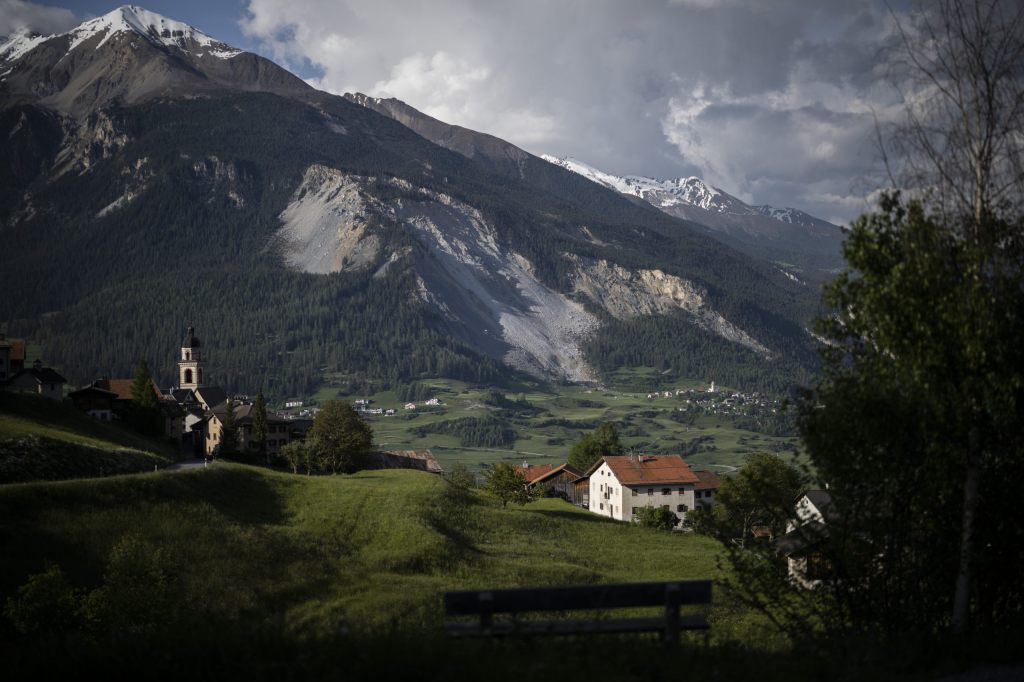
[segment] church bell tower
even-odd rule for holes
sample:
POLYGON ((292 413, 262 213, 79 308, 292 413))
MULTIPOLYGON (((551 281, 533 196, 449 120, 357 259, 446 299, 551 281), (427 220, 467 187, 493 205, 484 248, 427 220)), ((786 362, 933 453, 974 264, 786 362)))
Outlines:
POLYGON ((179 387, 183 389, 195 389, 203 386, 203 372, 201 360, 200 342, 194 333, 194 328, 190 326, 182 343, 181 354, 179 362, 179 387))

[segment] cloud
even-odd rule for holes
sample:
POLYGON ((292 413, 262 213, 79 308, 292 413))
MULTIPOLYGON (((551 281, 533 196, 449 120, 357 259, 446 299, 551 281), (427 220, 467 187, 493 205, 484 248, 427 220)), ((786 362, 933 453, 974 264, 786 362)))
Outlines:
POLYGON ((877 0, 802 1, 712 0, 524 0, 511 3, 483 3, 466 0, 363 2, 359 0, 249 0, 240 28, 274 58, 293 68, 313 65, 313 85, 331 92, 361 91, 374 96, 394 96, 439 119, 502 137, 535 153, 569 154, 612 173, 666 176, 696 174, 749 201, 795 206, 844 221, 853 215, 855 181, 872 171, 871 135, 875 115, 893 105, 877 55, 892 34, 888 12, 877 0))
POLYGON ((73 27, 79 23, 72 11, 66 9, 47 6, 20 0, 0 0, 0 36, 6 36, 14 33, 27 32, 34 32, 46 35, 63 32, 73 27))

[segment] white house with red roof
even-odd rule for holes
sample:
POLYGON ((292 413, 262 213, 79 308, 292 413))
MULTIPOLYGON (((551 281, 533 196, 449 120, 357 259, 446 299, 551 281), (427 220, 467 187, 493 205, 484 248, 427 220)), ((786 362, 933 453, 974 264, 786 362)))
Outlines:
POLYGON ((662 507, 670 510, 681 520, 687 512, 695 508, 695 490, 707 486, 710 481, 702 482, 679 455, 624 455, 602 457, 588 471, 590 486, 589 511, 621 521, 632 521, 635 510, 642 507, 662 507))

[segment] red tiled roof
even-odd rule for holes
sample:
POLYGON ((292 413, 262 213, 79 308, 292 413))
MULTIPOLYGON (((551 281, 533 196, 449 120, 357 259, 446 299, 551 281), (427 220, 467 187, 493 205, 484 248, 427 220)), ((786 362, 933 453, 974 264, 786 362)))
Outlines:
POLYGON ((548 479, 553 478, 564 471, 569 474, 572 480, 579 479, 581 475, 580 471, 571 466, 566 463, 559 465, 540 465, 536 467, 531 467, 526 471, 531 472, 535 469, 547 468, 547 472, 542 472, 527 479, 528 484, 540 483, 548 479))
POLYGON ((694 474, 698 477, 699 481, 695 488, 695 489, 700 490, 717 489, 721 483, 721 479, 715 472, 707 471, 698 471, 694 474))
MULTIPOLYGON (((133 379, 103 379, 96 382, 97 387, 116 393, 119 400, 132 400, 132 389, 133 379)), ((151 380, 151 385, 155 393, 158 398, 163 397, 155 382, 151 380)))
POLYGON ((520 466, 515 466, 515 470, 523 475, 527 484, 533 483, 535 481, 539 478, 549 473, 554 469, 556 465, 546 464, 540 465, 531 465, 526 467, 520 466))
POLYGON ((680 455, 625 455, 621 456, 606 456, 602 459, 611 469, 615 476, 622 485, 633 485, 663 483, 697 483, 699 479, 685 462, 680 455))

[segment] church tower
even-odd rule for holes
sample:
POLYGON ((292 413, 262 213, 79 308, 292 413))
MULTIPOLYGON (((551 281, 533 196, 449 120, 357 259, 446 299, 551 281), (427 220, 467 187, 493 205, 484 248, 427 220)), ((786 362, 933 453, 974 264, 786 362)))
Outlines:
POLYGON ((186 389, 195 389, 203 386, 203 372, 201 360, 200 341, 194 334, 194 328, 190 326, 182 343, 181 354, 179 362, 179 388, 186 389))

